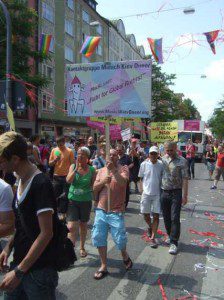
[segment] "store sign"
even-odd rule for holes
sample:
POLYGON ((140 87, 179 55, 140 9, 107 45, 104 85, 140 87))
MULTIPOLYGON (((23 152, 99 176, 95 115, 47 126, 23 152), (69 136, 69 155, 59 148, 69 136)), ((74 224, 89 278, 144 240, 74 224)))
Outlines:
POLYGON ((44 126, 44 125, 41 127, 42 131, 49 132, 49 131, 52 132, 53 130, 53 133, 55 129, 54 126, 44 126))

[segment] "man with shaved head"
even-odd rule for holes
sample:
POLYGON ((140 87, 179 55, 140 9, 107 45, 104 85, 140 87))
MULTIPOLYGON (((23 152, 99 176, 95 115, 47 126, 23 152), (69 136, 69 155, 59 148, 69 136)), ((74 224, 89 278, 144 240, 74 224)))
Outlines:
POLYGON ((178 248, 178 242, 180 235, 180 219, 181 205, 185 205, 187 203, 188 191, 188 167, 186 159, 185 159, 177 154, 177 146, 175 142, 165 142, 165 154, 162 159, 164 170, 162 178, 162 185, 161 206, 163 214, 166 230, 169 237, 167 241, 170 245, 169 254, 177 254, 178 248))
POLYGON ((95 207, 96 207, 94 224, 92 232, 92 241, 94 246, 98 248, 101 262, 101 266, 95 274, 94 277, 96 280, 100 280, 108 274, 107 265, 107 240, 108 232, 110 232, 115 243, 123 258, 124 265, 127 271, 132 267, 132 262, 126 250, 127 239, 124 221, 125 201, 126 188, 129 177, 128 166, 121 166, 118 162, 118 154, 116 150, 110 149, 110 156, 106 161, 106 167, 99 169, 93 188, 95 196, 95 207), (108 203, 108 197, 110 197, 109 201, 108 203))

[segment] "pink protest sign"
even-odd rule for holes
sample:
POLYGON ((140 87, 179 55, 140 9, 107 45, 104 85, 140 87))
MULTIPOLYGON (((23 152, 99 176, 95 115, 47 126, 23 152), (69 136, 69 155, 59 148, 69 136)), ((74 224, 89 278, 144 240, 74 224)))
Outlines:
MULTIPOLYGON (((121 126, 119 125, 110 125, 110 139, 113 140, 121 140, 121 126)), ((105 132, 105 123, 102 122, 90 121, 88 117, 87 119, 87 126, 91 127, 91 128, 99 130, 101 134, 104 134, 105 132)))
POLYGON ((184 120, 184 130, 189 131, 199 131, 200 129, 200 121, 198 120, 184 120))

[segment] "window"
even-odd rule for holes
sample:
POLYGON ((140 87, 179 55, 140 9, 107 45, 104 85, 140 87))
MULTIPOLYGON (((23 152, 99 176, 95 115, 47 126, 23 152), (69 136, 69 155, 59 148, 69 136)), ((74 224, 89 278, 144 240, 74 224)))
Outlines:
POLYGON ((85 11, 83 9, 82 13, 82 17, 83 21, 89 24, 90 22, 90 18, 89 14, 85 11))
POLYGON ((83 55, 82 56, 82 63, 89 63, 89 59, 83 55))
POLYGON ((53 68, 50 66, 46 66, 48 65, 43 64, 42 70, 42 74, 46 77, 50 79, 53 79, 53 68))
POLYGON ((52 37, 49 49, 50 52, 54 53, 54 51, 55 41, 53 37, 52 37))
POLYGON ((53 8, 44 2, 42 4, 42 17, 53 23, 54 21, 53 8))
POLYGON ((51 95, 43 94, 42 97, 42 110, 45 111, 53 111, 53 102, 51 97, 49 96, 51 95))
POLYGON ((102 46, 100 45, 98 45, 96 51, 97 54, 102 56, 102 46))
POLYGON ((74 36, 73 29, 73 23, 70 21, 69 20, 65 20, 65 32, 71 35, 72 36, 74 36))
POLYGON ((65 46, 65 59, 71 62, 75 61, 74 60, 74 58, 73 49, 67 46, 65 46))
POLYGON ((88 0, 88 3, 90 7, 92 7, 95 11, 96 9, 96 2, 91 0, 88 0))
POLYGON ((99 35, 103 35, 103 28, 101 24, 99 24, 96 29, 96 30, 99 35))
POLYGON ((67 6, 72 10, 74 10, 74 4, 73 0, 67 0, 66 3, 67 1, 67 6))

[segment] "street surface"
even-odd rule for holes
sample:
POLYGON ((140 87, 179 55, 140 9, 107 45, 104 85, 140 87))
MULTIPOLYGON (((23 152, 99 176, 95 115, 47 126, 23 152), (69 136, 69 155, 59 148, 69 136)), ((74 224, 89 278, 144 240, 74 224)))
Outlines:
MULTIPOLYGON (((68 271, 60 273, 59 285, 57 291, 57 299, 61 300, 68 299, 102 299, 115 300, 119 299, 140 300, 149 299, 156 300, 163 299, 161 291, 162 287, 168 300, 181 299, 201 299, 205 300, 216 299, 224 299, 224 287, 223 283, 224 273, 224 236, 223 232, 224 224, 224 183, 220 182, 217 190, 210 190, 211 183, 208 179, 208 174, 204 164, 196 164, 196 179, 189 181, 189 203, 182 211, 181 218, 182 232, 179 247, 179 252, 177 256, 173 256, 168 253, 168 247, 163 244, 156 249, 151 249, 147 243, 142 237, 146 228, 143 218, 139 213, 139 195, 131 195, 128 210, 126 214, 126 224, 128 235, 128 251, 134 263, 132 270, 126 273, 119 253, 110 237, 108 241, 108 264, 109 276, 99 281, 94 280, 93 276, 99 265, 97 249, 92 246, 89 233, 86 248, 89 254, 86 258, 78 260, 73 268, 68 271), (212 218, 209 214, 216 215, 212 218), (161 286, 157 280, 160 279, 161 286)), ((164 225, 161 217, 160 230, 164 231, 164 225)), ((160 234, 161 244, 163 238, 160 234)), ((76 252, 79 256, 78 246, 76 252)), ((94 217, 92 213, 92 222, 94 217)))

